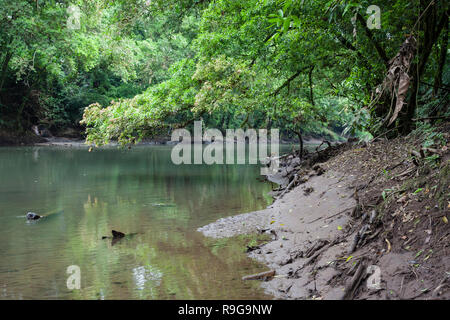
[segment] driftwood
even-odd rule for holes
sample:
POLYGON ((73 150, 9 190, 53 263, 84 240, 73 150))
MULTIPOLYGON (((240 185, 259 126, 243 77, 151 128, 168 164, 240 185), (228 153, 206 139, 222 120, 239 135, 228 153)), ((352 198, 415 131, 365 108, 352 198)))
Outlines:
POLYGON ((246 276, 242 277, 243 282, 244 281, 249 280, 260 280, 267 281, 274 277, 276 272, 274 271, 276 270, 273 270, 269 271, 256 274, 246 276))
POLYGON ((393 178, 397 178, 400 177, 405 176, 415 171, 416 169, 417 168, 413 167, 409 169, 408 169, 401 173, 393 177, 393 178))
MULTIPOLYGON (((342 239, 338 238, 331 242, 329 242, 326 240, 320 240, 313 245, 309 250, 308 248, 309 254, 308 252, 309 257, 301 266, 294 271, 288 272, 289 278, 299 278, 299 272, 309 265, 315 262, 316 260, 320 255, 331 247, 340 242, 341 240, 342 239), (321 245, 320 241, 324 241, 323 242, 324 245, 321 245)), ((298 254, 298 257, 305 257, 304 253, 300 251, 298 254)), ((292 260, 294 260, 292 257, 291 255, 292 260)))
POLYGON ((298 175, 296 174, 295 173, 294 178, 285 189, 282 193, 279 198, 281 199, 290 189, 297 181, 298 179, 298 175))
POLYGON ((263 162, 265 166, 270 167, 273 161, 280 161, 279 167, 286 167, 284 174, 280 171, 276 173, 268 174, 276 177, 279 176, 283 178, 287 178, 288 183, 284 183, 275 191, 280 191, 278 198, 282 198, 290 189, 306 182, 311 175, 310 169, 314 170, 315 175, 319 176, 325 173, 325 169, 317 163, 325 161, 350 144, 350 143, 339 144, 333 145, 329 142, 325 140, 322 144, 328 144, 328 147, 322 150, 307 154, 302 158, 298 157, 297 152, 287 154, 277 157, 267 157, 263 162))
POLYGON ((449 283, 450 277, 449 275, 445 276, 436 288, 434 289, 432 294, 433 298, 436 298, 441 295, 443 290, 442 289, 446 287, 450 287, 449 283))
POLYGON ((305 262, 301 268, 302 269, 308 265, 309 265, 316 261, 317 258, 324 252, 334 245, 339 242, 339 239, 335 239, 335 240, 329 243, 328 243, 316 250, 314 254, 305 262))
POLYGON ((366 274, 366 264, 364 260, 363 260, 358 263, 359 264, 358 268, 350 281, 345 288, 345 290, 344 294, 342 298, 344 300, 352 300, 362 280, 365 278, 366 274))
POLYGON ((316 152, 318 153, 320 152, 319 148, 320 149, 322 145, 327 144, 329 149, 331 146, 332 148, 332 145, 329 141, 325 140, 323 140, 321 144, 317 147, 316 148, 316 152))
MULTIPOLYGON (((310 224, 311 224, 318 221, 322 219, 327 220, 339 215, 340 215, 353 208, 350 208, 352 207, 348 208, 347 208, 341 211, 330 216, 322 217, 320 217, 309 222, 307 223, 310 224)), ((352 213, 352 215, 355 209, 354 207, 352 213)))
MULTIPOLYGON (((377 216, 377 214, 375 210, 373 210, 369 218, 369 222, 362 227, 356 234, 353 240, 352 246, 350 248, 349 253, 353 253, 359 245, 362 245, 367 235, 367 232, 371 230, 371 227, 374 223, 377 216)), ((365 219, 365 215, 362 220, 364 221, 365 219)))
POLYGON ((303 256, 306 258, 310 258, 317 250, 319 250, 327 244, 328 244, 329 241, 321 239, 316 240, 314 243, 310 248, 306 250, 303 256))

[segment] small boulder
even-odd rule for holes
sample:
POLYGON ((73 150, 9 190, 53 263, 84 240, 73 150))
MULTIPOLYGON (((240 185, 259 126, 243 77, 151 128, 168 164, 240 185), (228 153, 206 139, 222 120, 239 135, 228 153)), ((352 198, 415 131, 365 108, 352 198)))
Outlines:
POLYGON ((125 234, 121 232, 113 230, 112 231, 113 238, 118 239, 116 238, 121 238, 125 237, 125 234))
POLYGON ((41 218, 41 216, 37 215, 38 214, 32 212, 28 212, 26 216, 27 218, 27 220, 37 220, 41 218))

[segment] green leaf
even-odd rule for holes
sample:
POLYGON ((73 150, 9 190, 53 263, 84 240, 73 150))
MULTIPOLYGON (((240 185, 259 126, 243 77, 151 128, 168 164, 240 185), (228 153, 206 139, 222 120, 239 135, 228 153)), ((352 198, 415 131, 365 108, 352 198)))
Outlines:
POLYGON ((291 20, 289 17, 284 20, 283 28, 283 32, 286 33, 289 29, 291 20))

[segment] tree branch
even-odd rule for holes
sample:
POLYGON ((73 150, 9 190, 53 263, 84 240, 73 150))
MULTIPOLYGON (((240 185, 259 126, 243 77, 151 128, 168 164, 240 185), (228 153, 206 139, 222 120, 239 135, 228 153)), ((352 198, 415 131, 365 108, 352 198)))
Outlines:
POLYGON ((369 70, 371 70, 371 67, 368 61, 367 60, 357 48, 352 45, 352 43, 347 40, 343 35, 338 33, 337 36, 336 34, 338 40, 340 41, 343 46, 349 50, 354 51, 364 64, 367 68, 369 70))
POLYGON ((290 84, 290 82, 294 80, 296 78, 304 71, 309 68, 311 68, 311 66, 307 66, 299 70, 293 75, 289 78, 278 88, 272 93, 268 96, 274 96, 278 95, 281 90, 290 84))
POLYGON ((387 66, 388 66, 389 60, 385 51, 377 41, 374 36, 371 30, 367 27, 366 22, 360 13, 357 13, 357 20, 360 22, 364 29, 367 36, 375 47, 376 50, 378 54, 381 58, 385 64, 387 66))

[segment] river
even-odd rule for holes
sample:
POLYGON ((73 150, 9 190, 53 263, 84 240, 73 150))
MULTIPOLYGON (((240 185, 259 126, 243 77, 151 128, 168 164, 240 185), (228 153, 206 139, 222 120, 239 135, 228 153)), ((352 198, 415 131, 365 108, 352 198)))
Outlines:
POLYGON ((129 150, 113 148, 95 149, 92 153, 85 148, 55 147, 16 147, 0 148, 0 299, 268 299, 256 281, 242 282, 241 276, 267 270, 263 266, 246 257, 242 243, 236 240, 214 240, 203 237, 196 229, 219 218, 265 208, 272 200, 267 194, 272 186, 258 181, 260 167, 248 165, 173 165, 170 159, 171 146, 139 146, 129 150), (67 267, 79 266, 81 283, 80 290, 69 290, 67 267), (113 229, 129 234, 138 233, 115 243, 101 237, 110 235, 113 229), (28 222, 25 217, 28 210, 47 217, 35 222, 28 222))

